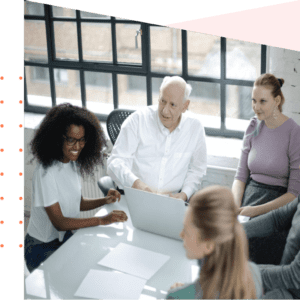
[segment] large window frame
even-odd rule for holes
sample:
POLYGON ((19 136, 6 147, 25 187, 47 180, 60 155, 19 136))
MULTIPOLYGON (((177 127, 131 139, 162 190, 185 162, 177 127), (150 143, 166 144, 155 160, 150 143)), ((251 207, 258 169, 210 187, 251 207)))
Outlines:
MULTIPOLYGON (((152 105, 152 78, 161 78, 175 74, 156 72, 151 71, 151 60, 150 27, 158 25, 139 22, 111 17, 106 19, 84 18, 80 16, 80 11, 76 9, 76 17, 54 17, 52 14, 52 6, 44 4, 44 16, 30 15, 24 15, 25 20, 40 20, 45 21, 48 63, 25 60, 24 66, 49 68, 50 90, 52 103, 52 107, 56 105, 55 78, 54 69, 67 69, 79 71, 82 107, 86 107, 86 85, 84 75, 84 71, 105 72, 112 74, 113 105, 115 110, 119 107, 118 86, 118 75, 141 75, 146 77, 146 83, 147 105, 152 105), (112 51, 112 63, 83 61, 83 53, 81 27, 81 22, 102 23, 107 23, 111 24, 112 51), (118 62, 117 57, 116 24, 140 24, 141 32, 142 65, 138 65, 118 62), (69 61, 55 58, 55 49, 54 26, 54 21, 69 22, 76 22, 77 29, 78 61, 69 61)), ((221 124, 220 129, 205 127, 206 134, 212 136, 218 136, 239 138, 243 138, 244 132, 227 129, 225 124, 226 112, 226 85, 246 86, 251 87, 255 81, 247 80, 230 79, 226 78, 226 38, 222 37, 220 43, 221 48, 220 55, 221 78, 213 78, 188 75, 188 57, 187 34, 187 30, 181 30, 182 48, 182 74, 179 75, 187 81, 215 83, 220 84, 220 112, 221 124)), ((45 114, 50 108, 39 106, 29 105, 27 97, 26 76, 25 74, 24 101, 25 112, 32 112, 45 114)), ((266 57, 267 49, 266 45, 261 45, 261 73, 266 73, 266 57)), ((95 113, 100 121, 106 121, 108 115, 95 113)))

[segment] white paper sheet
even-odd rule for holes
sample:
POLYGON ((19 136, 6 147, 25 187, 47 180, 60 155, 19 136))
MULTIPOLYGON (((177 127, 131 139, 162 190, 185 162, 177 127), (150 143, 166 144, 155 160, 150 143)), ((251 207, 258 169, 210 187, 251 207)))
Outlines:
POLYGON ((137 247, 122 243, 119 243, 117 247, 104 257, 98 264, 114 269, 136 276, 143 278, 148 280, 169 260, 170 256, 165 255, 137 247))
POLYGON ((89 272, 80 285, 75 294, 76 297, 80 297, 98 299, 139 299, 142 291, 146 282, 146 280, 126 274, 114 272, 101 271, 97 270, 90 270, 89 272))
POLYGON ((238 221, 241 223, 248 222, 250 218, 251 217, 240 215, 238 215, 238 221))

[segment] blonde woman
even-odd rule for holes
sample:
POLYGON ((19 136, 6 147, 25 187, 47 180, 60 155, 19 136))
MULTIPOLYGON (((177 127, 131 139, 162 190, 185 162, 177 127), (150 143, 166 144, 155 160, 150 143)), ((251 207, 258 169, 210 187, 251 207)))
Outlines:
POLYGON ((262 298, 262 284, 260 272, 258 268, 254 263, 248 262, 248 246, 246 236, 242 226, 237 220, 238 210, 235 204, 232 192, 228 188, 217 186, 213 186, 202 190, 194 194, 191 199, 184 221, 184 228, 181 234, 188 259, 197 259, 201 268, 199 277, 194 283, 184 285, 177 283, 172 287, 166 299, 229 299, 262 298))

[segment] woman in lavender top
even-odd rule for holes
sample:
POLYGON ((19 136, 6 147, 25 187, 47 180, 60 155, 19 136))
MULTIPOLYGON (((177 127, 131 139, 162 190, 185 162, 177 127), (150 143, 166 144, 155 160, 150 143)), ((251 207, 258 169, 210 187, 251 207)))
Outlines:
MULTIPOLYGON (((285 205, 290 202, 300 194, 300 173, 299 169, 300 159, 300 126, 293 120, 282 113, 282 109, 285 99, 281 90, 284 80, 276 78, 273 74, 264 74, 257 78, 254 84, 252 95, 252 107, 256 115, 251 121, 245 133, 240 161, 232 188, 236 203, 240 209, 240 214, 248 216, 252 218, 276 209, 285 205)), ((277 243, 284 245, 286 235, 283 233, 282 242, 277 243)), ((264 251, 265 255, 271 257, 270 252, 264 251)), ((250 258, 251 256, 251 241, 250 243, 250 258)), ((271 244, 273 251, 275 245, 271 244)), ((283 251, 283 246, 281 249, 278 253, 283 251)))

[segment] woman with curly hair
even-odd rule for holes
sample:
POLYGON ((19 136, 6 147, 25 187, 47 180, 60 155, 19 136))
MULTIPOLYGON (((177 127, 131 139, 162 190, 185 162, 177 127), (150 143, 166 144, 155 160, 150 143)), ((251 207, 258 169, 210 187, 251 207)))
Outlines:
POLYGON ((33 157, 38 163, 35 169, 32 181, 32 202, 31 215, 25 240, 25 259, 28 270, 31 272, 36 268, 73 235, 71 231, 81 228, 102 225, 106 225, 116 222, 123 222, 128 219, 124 211, 115 210, 104 217, 80 218, 80 211, 91 210, 109 203, 120 201, 120 193, 112 188, 106 197, 97 199, 84 199, 81 194, 81 176, 88 175, 93 175, 94 168, 98 165, 103 165, 102 149, 106 145, 104 133, 96 116, 88 110, 66 103, 54 107, 47 113, 30 144, 33 157))
POLYGON ((184 221, 184 227, 181 233, 186 254, 189 259, 197 259, 200 267, 200 271, 199 276, 193 284, 185 284, 177 283, 172 286, 166 299, 253 299, 262 297, 262 282, 260 272, 258 266, 253 263, 248 261, 248 245, 246 235, 242 226, 237 219, 238 215, 238 210, 234 202, 234 198, 232 192, 227 188, 219 186, 211 186, 197 192, 191 197, 189 208, 187 209, 184 221))

